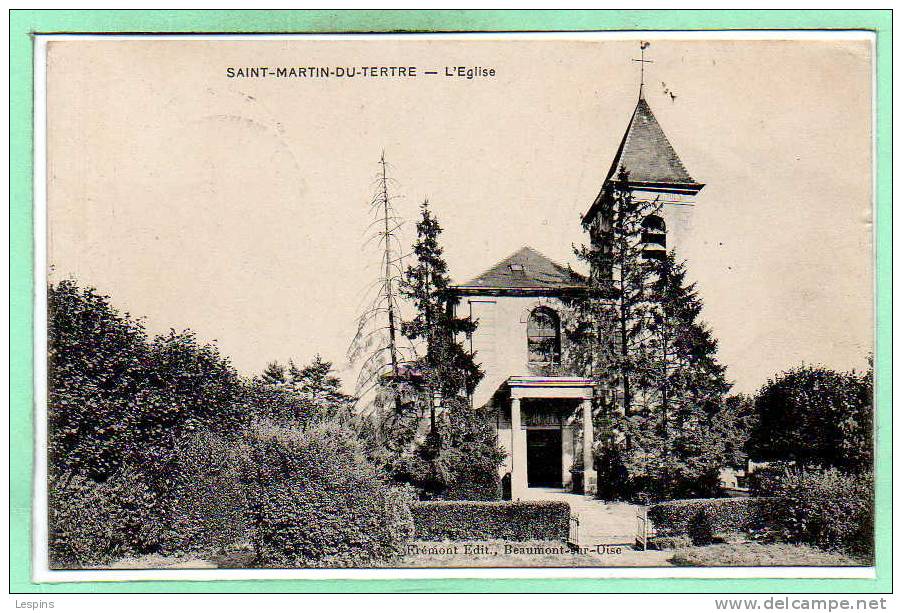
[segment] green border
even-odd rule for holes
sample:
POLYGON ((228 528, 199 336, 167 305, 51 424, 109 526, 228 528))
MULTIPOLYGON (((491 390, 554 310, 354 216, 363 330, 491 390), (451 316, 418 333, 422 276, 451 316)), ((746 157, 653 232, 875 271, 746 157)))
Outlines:
POLYGON ((609 10, 587 11, 415 10, 294 11, 110 10, 13 10, 10 15, 10 439, 10 593, 269 592, 668 592, 712 593, 853 592, 887 593, 892 591, 891 512, 892 471, 891 456, 891 322, 892 14, 891 10, 711 10, 609 10), (36 584, 31 581, 32 402, 32 311, 33 307, 32 158, 32 33, 127 32, 263 33, 360 32, 542 31, 631 30, 663 30, 766 29, 863 29, 877 32, 876 209, 876 273, 877 517, 877 579, 532 579, 298 580, 89 582, 61 584, 36 584))

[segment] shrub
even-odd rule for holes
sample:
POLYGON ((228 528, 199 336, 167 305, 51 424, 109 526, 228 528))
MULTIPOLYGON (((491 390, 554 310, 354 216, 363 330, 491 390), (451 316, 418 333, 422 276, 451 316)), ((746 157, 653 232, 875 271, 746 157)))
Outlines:
POLYGON ((449 408, 448 423, 444 433, 448 449, 443 450, 442 457, 443 470, 448 475, 446 481, 447 489, 440 495, 444 500, 497 501, 503 496, 499 468, 505 459, 505 453, 498 445, 496 433, 493 428, 494 417, 490 410, 485 408, 471 408, 469 402, 458 399, 445 402, 449 408))
POLYGON ((753 496, 775 496, 779 484, 790 469, 789 465, 779 462, 756 468, 748 477, 748 484, 750 492, 753 496))
POLYGON ((569 536, 570 508, 566 502, 547 501, 515 502, 424 501, 414 504, 411 508, 415 529, 415 539, 439 541, 448 540, 490 540, 494 539, 515 541, 546 540, 565 541, 569 536))
MULTIPOLYGON (((471 409, 465 399, 454 398, 446 401, 444 413, 438 421, 439 444, 429 435, 396 452, 386 454, 385 469, 395 482, 416 486, 421 500, 453 500, 496 501, 502 499, 502 487, 498 469, 506 456, 497 443, 497 439, 491 425, 494 420, 486 409, 471 409)), ((398 439, 397 435, 403 424, 393 425, 393 441, 398 439)))
POLYGON ((247 500, 240 479, 240 447, 234 442, 205 431, 185 436, 176 449, 177 473, 174 491, 171 547, 181 551, 204 552, 219 552, 236 543, 246 540, 249 536, 247 500))
POLYGON ((164 502, 146 485, 137 472, 125 469, 113 474, 102 484, 77 474, 58 475, 50 479, 48 490, 48 529, 49 561, 52 568, 78 567, 103 564, 120 557, 148 553, 159 548, 166 532, 162 519, 164 502))
POLYGON ((775 509, 773 527, 783 539, 793 542, 802 542, 833 550, 840 550, 869 559, 873 554, 874 507, 873 502, 873 476, 869 473, 859 475, 847 474, 834 469, 822 471, 788 471, 774 487, 778 502, 775 509))
POLYGON ((252 527, 252 541, 260 564, 267 566, 350 566, 391 558, 400 552, 412 533, 413 525, 403 494, 392 490, 378 477, 372 464, 365 456, 360 443, 349 430, 334 422, 325 422, 304 430, 281 427, 265 423, 257 424, 249 433, 247 461, 243 470, 252 527))
POLYGON ((648 510, 648 516, 655 528, 657 537, 687 537, 696 545, 709 544, 715 540, 715 536, 754 531, 760 527, 769 513, 774 502, 767 498, 723 498, 715 499, 678 500, 653 505, 648 510))
POLYGON ((456 449, 447 451, 445 458, 450 466, 450 477, 447 483, 447 488, 440 496, 446 500, 469 501, 499 501, 502 496, 501 484, 496 464, 492 463, 474 463, 467 460, 466 453, 456 449))
POLYGON ((653 543, 655 548, 662 550, 678 549, 688 547, 692 545, 692 541, 689 536, 659 537, 655 536, 653 543))
MULTIPOLYGON (((693 545, 708 545, 714 543, 715 535, 714 514, 707 509, 701 508, 695 512, 688 525, 688 535, 693 545)), ((737 531, 735 530, 726 530, 726 532, 737 531)))

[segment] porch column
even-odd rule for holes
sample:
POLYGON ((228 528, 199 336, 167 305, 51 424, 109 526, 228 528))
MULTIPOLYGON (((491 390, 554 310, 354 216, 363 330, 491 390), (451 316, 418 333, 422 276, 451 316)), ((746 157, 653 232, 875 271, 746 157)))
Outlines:
POLYGON ((574 437, 574 428, 569 425, 564 425, 561 430, 562 448, 562 485, 565 490, 572 490, 572 475, 570 471, 572 467, 575 452, 574 437))
POLYGON ((526 438, 526 432, 521 426, 521 418, 520 399, 512 396, 511 401, 511 437, 512 441, 511 450, 512 469, 511 474, 511 499, 516 500, 524 496, 528 486, 526 460, 527 451, 526 438))
POLYGON ((584 493, 588 495, 594 495, 597 491, 597 476, 594 466, 594 461, 593 446, 594 438, 592 414, 592 403, 591 399, 583 399, 581 404, 582 408, 583 428, 583 461, 584 471, 583 475, 584 493))

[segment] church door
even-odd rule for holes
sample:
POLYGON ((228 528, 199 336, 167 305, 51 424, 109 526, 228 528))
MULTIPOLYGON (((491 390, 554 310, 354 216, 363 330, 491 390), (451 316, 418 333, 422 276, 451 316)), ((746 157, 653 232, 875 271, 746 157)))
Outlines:
POLYGON ((529 487, 551 487, 558 488, 562 487, 562 433, 560 429, 527 429, 527 478, 529 487))

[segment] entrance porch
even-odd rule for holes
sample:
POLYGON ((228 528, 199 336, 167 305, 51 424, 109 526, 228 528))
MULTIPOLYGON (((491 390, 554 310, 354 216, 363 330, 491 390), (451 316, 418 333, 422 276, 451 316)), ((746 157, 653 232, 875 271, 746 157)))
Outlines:
POLYGON ((502 390, 503 405, 507 405, 501 414, 498 426, 499 441, 508 453, 508 463, 506 467, 511 477, 511 500, 527 498, 527 489, 531 487, 572 489, 571 469, 577 453, 583 461, 583 492, 589 495, 596 492, 596 474, 594 470, 592 450, 593 434, 591 411, 592 383, 589 379, 566 377, 511 377, 505 383, 502 390), (578 438, 579 426, 587 424, 582 441, 578 438))

